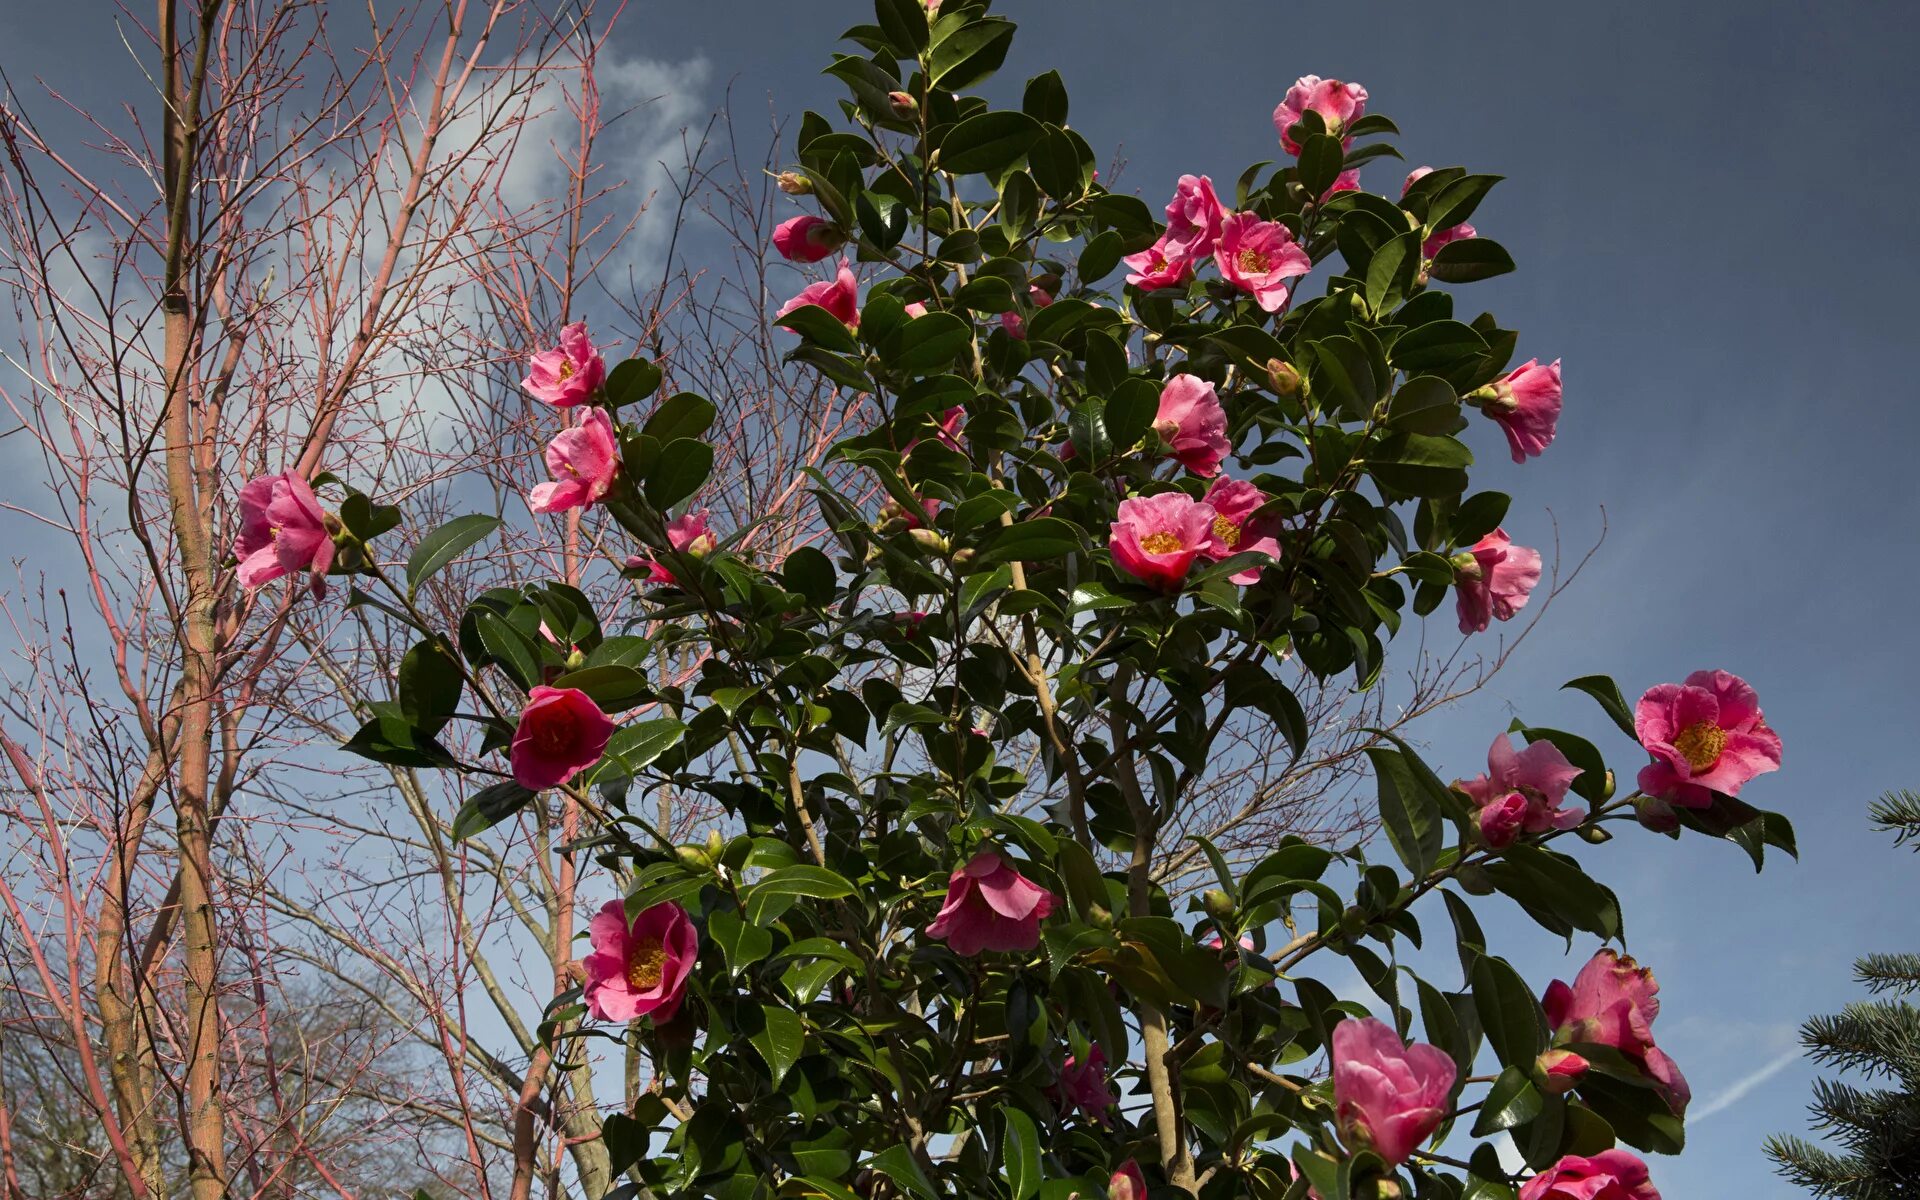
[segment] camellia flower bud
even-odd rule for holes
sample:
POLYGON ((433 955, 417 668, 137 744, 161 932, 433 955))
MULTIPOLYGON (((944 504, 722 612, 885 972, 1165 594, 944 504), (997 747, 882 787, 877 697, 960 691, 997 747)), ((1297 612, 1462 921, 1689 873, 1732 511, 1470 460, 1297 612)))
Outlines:
POLYGON ((709 831, 706 841, 706 850, 710 859, 717 861, 724 852, 727 843, 725 838, 717 828, 709 831))
POLYGON ((1202 901, 1204 908, 1208 915, 1219 921, 1228 921, 1234 916, 1234 904, 1230 896, 1220 889, 1208 889, 1203 894, 1202 901))
POLYGON ((916 100, 909 94, 903 91, 894 91, 887 94, 887 98, 891 112, 897 118, 904 120, 910 120, 916 115, 918 108, 916 100))
POLYGON ((1306 380, 1292 364, 1276 357, 1269 359, 1266 365, 1268 380, 1273 391, 1280 396, 1289 396, 1306 391, 1306 380))
POLYGON ((1572 1090, 1589 1066, 1587 1060, 1573 1051, 1553 1049, 1541 1053, 1536 1060, 1535 1069, 1536 1083, 1543 1091, 1553 1095, 1562 1095, 1572 1090))
POLYGON ((675 853, 680 862, 690 867, 703 870, 710 866, 710 862, 702 848, 684 845, 676 847, 675 853))
POLYGON ((970 547, 961 549, 953 554, 951 561, 954 566, 963 568, 971 564, 977 556, 976 550, 970 547))
POLYGON ((923 549, 944 555, 950 550, 950 543, 945 536, 934 530, 923 527, 917 527, 907 531, 910 538, 923 549))
POLYGON ((810 179, 800 173, 792 171, 782 171, 776 178, 776 185, 783 193, 791 195, 807 195, 814 193, 814 187, 810 179))
POLYGON ((565 661, 566 666, 568 670, 578 670, 586 665, 586 655, 576 647, 569 652, 565 661))

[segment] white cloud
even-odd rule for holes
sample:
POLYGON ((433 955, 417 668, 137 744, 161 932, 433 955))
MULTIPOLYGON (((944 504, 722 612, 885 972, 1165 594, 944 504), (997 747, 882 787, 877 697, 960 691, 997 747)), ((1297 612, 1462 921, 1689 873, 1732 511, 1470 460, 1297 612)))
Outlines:
POLYGON ((1736 1081, 1707 1103, 1692 1110, 1689 1116, 1690 1123, 1697 1123, 1729 1108, 1779 1073, 1802 1060, 1802 1053, 1796 1048, 1778 1057, 1736 1081))

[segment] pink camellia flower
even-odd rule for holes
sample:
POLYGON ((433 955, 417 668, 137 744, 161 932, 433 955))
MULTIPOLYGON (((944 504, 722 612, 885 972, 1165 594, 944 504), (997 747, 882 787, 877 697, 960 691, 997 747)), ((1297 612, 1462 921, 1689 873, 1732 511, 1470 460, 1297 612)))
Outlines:
POLYGON ((546 448, 545 460, 555 481, 534 486, 529 498, 532 512, 546 513, 586 507, 604 498, 612 486, 619 470, 620 452, 611 421, 604 409, 592 408, 585 413, 579 425, 559 433, 546 448))
POLYGON ((529 374, 521 386, 537 399, 557 407, 571 407, 589 402, 606 380, 606 367, 604 358, 588 337, 585 321, 567 325, 560 332, 560 343, 557 348, 540 351, 531 357, 529 374))
POLYGON ((859 325, 858 292, 857 282, 846 258, 842 257, 839 261, 835 278, 830 281, 820 281, 810 284, 783 305, 776 314, 775 322, 795 310, 810 304, 820 306, 851 329, 859 325))
POLYGON ((1119 1169, 1112 1173, 1107 1189, 1108 1200, 1147 1200, 1147 1187, 1144 1175, 1136 1160, 1128 1159, 1119 1169))
POLYGON ((1301 147, 1288 132, 1309 111, 1318 112, 1330 134, 1339 138, 1365 111, 1368 93, 1362 85, 1308 75, 1299 78, 1273 112, 1273 121, 1285 151, 1297 155, 1301 147))
POLYGON ((1116 566, 1149 585, 1168 593, 1179 591, 1195 560, 1210 546, 1216 514, 1210 506, 1177 491, 1124 499, 1110 528, 1109 548, 1116 566))
POLYGON ((1722 670, 1692 672, 1682 684, 1662 684, 1649 689, 1638 701, 1635 712, 1635 734, 1655 760, 1640 771, 1637 782, 1642 793, 1683 807, 1702 808, 1711 805, 1714 791, 1735 797, 1746 782, 1781 766, 1783 745, 1779 736, 1767 725, 1754 689, 1739 677, 1722 670))
POLYGON ((1162 242, 1180 258, 1199 259, 1212 254, 1228 210, 1219 200, 1208 176, 1182 175, 1178 181, 1174 198, 1166 206, 1166 229, 1162 242))
POLYGON ((1662 1200, 1651 1182, 1646 1164, 1631 1152, 1610 1148, 1591 1157, 1565 1156, 1544 1171, 1527 1180, 1519 1189, 1519 1200, 1662 1200))
POLYGON ((1503 849, 1512 844, 1524 829, 1528 805, 1526 797, 1516 792, 1502 795, 1480 806, 1476 819, 1481 838, 1490 849, 1503 849))
POLYGON ((654 558, 640 555, 633 555, 626 558, 625 567, 629 570, 643 570, 647 572, 646 583, 664 586, 677 586, 678 580, 666 566, 654 558))
MULTIPOLYGON (((1435 231, 1424 241, 1422 249, 1423 257, 1430 260, 1437 254, 1440 248, 1454 241, 1477 237, 1477 232, 1471 224, 1462 223, 1447 228, 1435 231)), ((1410 171, 1403 184, 1403 198, 1417 181, 1431 173, 1432 167, 1422 166, 1410 171)))
POLYGON ((1103 1050, 1096 1044, 1090 1050, 1085 1063, 1081 1063, 1073 1056, 1067 1056, 1057 1082, 1051 1090, 1057 1100, 1067 1109, 1078 1109, 1104 1126, 1109 1124, 1108 1110, 1117 1102, 1106 1075, 1106 1062, 1103 1050))
POLYGON ((835 253, 846 241, 846 235, 838 226, 817 216, 805 215, 791 218, 776 227, 772 240, 777 251, 787 260, 804 263, 817 262, 835 253))
POLYGON ((1604 947, 1584 966, 1571 987, 1555 979, 1546 990, 1542 1002, 1548 1022, 1555 1030, 1555 1044, 1591 1044, 1611 1047, 1644 1070, 1676 1115, 1683 1115, 1690 1098, 1690 1088, 1676 1064, 1654 1044, 1650 1026, 1659 1013, 1658 986, 1650 969, 1638 966, 1634 960, 1604 947))
MULTIPOLYGON (((1024 318, 1018 311, 1009 311, 1001 314, 1000 321, 1003 327, 1014 340, 1022 341, 1026 340, 1026 327, 1024 318)), ((1049 307, 1053 302, 1053 296, 1044 289, 1036 285, 1029 285, 1029 299, 1035 309, 1049 307)))
POLYGON ((1058 901, 1052 893, 1025 878, 991 849, 982 849, 964 866, 952 871, 943 907, 924 932, 929 936, 944 939, 957 954, 970 957, 986 950, 1030 952, 1038 945, 1040 921, 1050 915, 1058 901))
POLYGON ((1522 464, 1530 456, 1540 456, 1554 439, 1558 418, 1562 410, 1561 362, 1557 360, 1545 367, 1533 358, 1501 379, 1473 393, 1471 399, 1488 416, 1500 425, 1508 440, 1513 461, 1522 464))
POLYGON ((1251 294, 1262 310, 1269 313, 1281 312, 1290 300, 1290 280, 1308 274, 1312 264, 1286 224, 1263 221, 1255 212, 1233 213, 1224 221, 1214 256, 1225 280, 1236 287, 1251 294))
POLYGON ((1570 783, 1581 774, 1552 742, 1539 739, 1516 753, 1507 733, 1497 734, 1488 752, 1488 773, 1454 785, 1478 807, 1482 832, 1489 846, 1499 850, 1509 844, 1521 833, 1538 833, 1577 826, 1586 816, 1583 808, 1562 809, 1570 783))
POLYGON ((1494 530, 1456 559, 1456 606, 1461 632, 1469 634, 1486 630, 1493 619, 1510 620, 1526 603, 1541 577, 1542 561, 1538 551, 1512 543, 1502 528, 1494 530))
POLYGON ((1161 392, 1153 428, 1181 464, 1195 475, 1210 478, 1219 472, 1220 464, 1231 448, 1227 435, 1227 418, 1213 384, 1196 376, 1182 373, 1169 377, 1161 392))
POLYGON ((300 571, 309 572, 311 590, 316 597, 325 594, 324 576, 331 565, 336 547, 327 526, 328 520, 308 482, 297 473, 287 472, 253 479, 243 486, 238 498, 242 518, 232 552, 237 561, 236 578, 243 588, 254 589, 282 576, 300 571))
POLYGON ((1164 235, 1149 248, 1124 257, 1120 260, 1130 269, 1125 282, 1146 291, 1182 287, 1193 278, 1195 259, 1164 235))
POLYGON ((586 693, 574 688, 556 688, 542 685, 532 688, 510 745, 510 763, 515 780, 529 789, 538 790, 559 786, 600 759, 615 727, 586 693))
POLYGON ((928 309, 925 303, 916 301, 904 305, 904 311, 909 318, 916 318, 927 315, 928 309))
MULTIPOLYGON (((1276 536, 1280 524, 1272 516, 1256 516, 1258 509, 1271 498, 1251 483, 1221 477, 1210 486, 1203 501, 1215 511, 1211 540, 1202 553, 1209 560, 1218 561, 1243 552, 1258 552, 1278 560, 1280 551, 1276 536)), ((1231 582, 1245 586, 1257 582, 1263 568, 1253 566, 1229 576, 1231 582)))
POLYGON ((691 510, 667 524, 666 531, 669 543, 674 550, 696 557, 703 557, 715 548, 718 541, 708 525, 709 509, 701 508, 691 510))
POLYGON ((592 952, 581 961, 587 976, 584 995, 591 1018, 625 1023, 650 1014, 657 1025, 670 1021, 680 1008, 697 956, 698 934, 685 909, 676 902, 662 902, 642 911, 629 927, 624 900, 613 900, 604 905, 589 923, 592 952))
POLYGON ((1332 1070, 1337 1121, 1343 1138, 1354 1149, 1371 1148, 1392 1166, 1404 1161, 1445 1119, 1448 1101, 1457 1076, 1456 1064, 1447 1053, 1429 1044, 1404 1045, 1392 1026, 1370 1017, 1344 1020, 1334 1027, 1332 1038, 1332 1070))

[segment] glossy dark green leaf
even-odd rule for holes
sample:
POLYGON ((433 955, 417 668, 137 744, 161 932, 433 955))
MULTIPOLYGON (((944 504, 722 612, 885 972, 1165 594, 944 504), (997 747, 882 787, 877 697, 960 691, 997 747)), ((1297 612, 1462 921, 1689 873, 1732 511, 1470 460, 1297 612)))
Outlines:
POLYGON ((706 442, 690 438, 680 438, 664 446, 660 461, 647 478, 644 491, 648 500, 658 510, 667 511, 693 495, 708 480, 714 461, 714 448, 706 442))
POLYGON ((1506 250, 1496 242, 1483 238, 1472 238, 1452 242, 1441 248, 1432 261, 1429 272, 1434 279, 1450 283, 1474 282, 1503 275, 1515 270, 1515 264, 1506 250))
POLYGON ((500 518, 480 513, 455 518, 438 527, 423 537, 409 558, 406 566, 409 598, 416 594, 423 583, 452 562, 462 553, 493 533, 502 523, 500 518))
POLYGON ((1019 162, 1042 135, 1044 127, 1026 114, 1010 110, 997 110, 979 114, 962 121, 947 133, 940 146, 936 167, 953 174, 983 174, 996 176, 1019 162))

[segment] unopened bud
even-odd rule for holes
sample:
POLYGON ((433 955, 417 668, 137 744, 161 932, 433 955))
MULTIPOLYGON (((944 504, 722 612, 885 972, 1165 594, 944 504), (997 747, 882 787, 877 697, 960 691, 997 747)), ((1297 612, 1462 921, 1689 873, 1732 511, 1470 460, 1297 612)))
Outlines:
POLYGON ((1643 796, 1634 800, 1635 815, 1640 824, 1651 831, 1665 833, 1676 831, 1679 827, 1678 817, 1670 803, 1660 798, 1643 796))
POLYGON ((1113 914, 1106 908, 1096 903, 1088 907, 1086 915, 1089 923, 1098 929, 1112 929, 1114 921, 1113 914))
POLYGON ((1293 365, 1277 357, 1269 359, 1266 365, 1268 380, 1273 391, 1280 396, 1288 396, 1304 392, 1306 388, 1306 381, 1293 365))
POLYGON ((1218 921, 1228 921, 1232 919, 1235 908, 1233 900, 1225 891, 1218 889, 1208 889, 1203 893, 1202 900, 1203 907, 1207 914, 1218 921))
POLYGON ((717 861, 724 851, 727 841, 717 828, 709 831, 706 841, 706 851, 710 858, 717 861))
POLYGON ((807 195, 814 193, 814 186, 811 180, 804 175, 793 171, 783 171, 776 177, 776 186, 784 193, 791 195, 807 195))
POLYGON ((977 556, 977 551, 973 548, 969 547, 958 550, 952 555, 951 562, 955 567, 964 568, 972 564, 977 556))
POLYGON ((568 654, 565 660, 566 668, 571 671, 580 669, 586 665, 586 655, 575 646, 568 654))
POLYGON ((890 110, 895 117, 902 120, 911 120, 919 110, 916 100, 909 93, 902 91, 894 91, 887 94, 887 98, 890 110))
POLYGON ((676 856, 681 863, 690 867, 702 870, 708 869, 711 865, 704 850, 698 847, 684 845, 676 847, 675 852, 676 856))
POLYGON ((1562 1095, 1573 1089, 1590 1065, 1582 1056, 1568 1050, 1548 1050, 1539 1055, 1535 1064, 1536 1085, 1547 1094, 1562 1095))
POLYGON ((937 531, 923 527, 917 527, 907 531, 910 538, 925 551, 945 555, 951 548, 948 539, 937 531))

